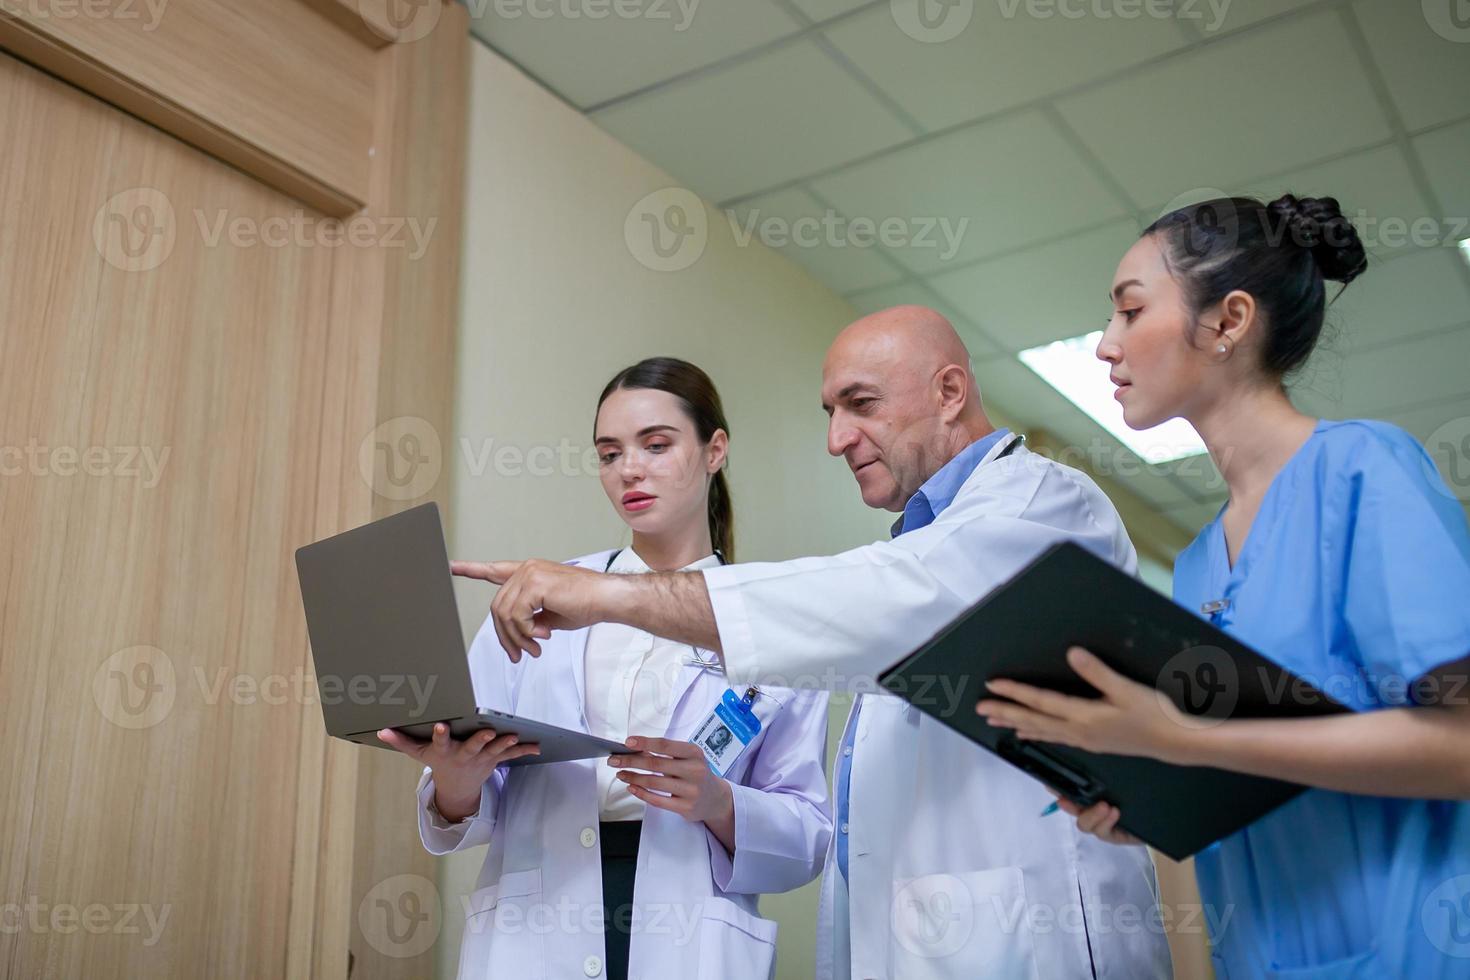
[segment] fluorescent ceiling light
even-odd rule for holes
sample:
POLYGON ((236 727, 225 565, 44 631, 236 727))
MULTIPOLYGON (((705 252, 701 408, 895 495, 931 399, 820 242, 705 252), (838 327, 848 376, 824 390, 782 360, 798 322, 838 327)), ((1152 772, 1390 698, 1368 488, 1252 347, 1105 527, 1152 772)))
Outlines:
POLYGON ((1156 464, 1204 453, 1206 448, 1193 427, 1180 417, 1152 428, 1140 431, 1129 428, 1124 421, 1122 406, 1114 397, 1115 385, 1110 381, 1110 366, 1094 356, 1103 331, 1096 331, 1086 335, 1055 342, 1020 352, 1019 359, 1044 380, 1146 462, 1156 464))

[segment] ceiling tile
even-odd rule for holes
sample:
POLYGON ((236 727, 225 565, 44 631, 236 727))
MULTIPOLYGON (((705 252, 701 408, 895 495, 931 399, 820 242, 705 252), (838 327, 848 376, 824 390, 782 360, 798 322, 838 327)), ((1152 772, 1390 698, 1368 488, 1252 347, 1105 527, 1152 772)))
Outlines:
POLYGON ((1203 453, 1181 459, 1156 465, 1155 470, 1161 475, 1167 475, 1174 481, 1185 486, 1194 497, 1200 500, 1219 503, 1229 496, 1229 488, 1209 454, 1203 453))
MULTIPOLYGON (((1438 247, 1421 249, 1386 261, 1372 263, 1367 271, 1344 290, 1342 297, 1329 307, 1329 323, 1336 343, 1349 353, 1358 348, 1395 340, 1402 340, 1457 324, 1470 323, 1470 290, 1455 248, 1438 247)), ((1340 287, 1334 283, 1328 283, 1329 297, 1340 287)))
POLYGON ((1432 217, 1430 207, 1418 190, 1403 153, 1397 145, 1388 145, 1289 173, 1279 177, 1249 182, 1243 189, 1244 193, 1268 202, 1286 193, 1316 197, 1329 196, 1337 198, 1345 214, 1353 220, 1368 250, 1384 254, 1414 247, 1407 232, 1414 222, 1432 217))
POLYGON ((1136 201, 1166 201, 1188 187, 1223 187, 1389 138, 1390 132, 1338 18, 1332 12, 1294 18, 1213 43, 1193 52, 1061 101, 1058 109, 1136 201), (1289 82, 1290 98, 1283 97, 1283 84, 1289 82))
POLYGON ((1212 501, 1203 503, 1190 503, 1165 510, 1165 516, 1193 536, 1197 536, 1202 529, 1216 518, 1222 506, 1221 502, 1212 501))
POLYGON ((1125 447, 1031 370, 1013 357, 1007 356, 977 365, 976 372, 983 403, 1022 427, 1045 429, 1063 447, 1056 457, 1060 462, 1118 481, 1156 507, 1174 506, 1193 499, 1157 467, 1148 464, 1125 447))
POLYGON ((737 243, 751 241, 764 243, 805 267, 819 280, 835 291, 846 293, 893 283, 904 278, 904 273, 877 250, 875 240, 854 234, 843 216, 823 206, 802 188, 793 188, 750 200, 727 213, 737 243))
POLYGON ((898 260, 919 273, 931 274, 982 256, 998 254, 1112 217, 1123 217, 1123 210, 1041 114, 1028 112, 969 127, 810 182, 814 192, 850 217, 865 216, 874 221, 896 220, 914 232, 907 245, 889 249, 898 260))
POLYGON ((1066 402, 1067 410, 1057 418, 1042 424, 1063 447, 1055 457, 1058 461, 1078 468, 1093 475, 1116 481, 1157 509, 1180 505, 1193 499, 1187 490, 1169 478, 1167 471, 1140 458, 1080 410, 1066 402))
POLYGON ((1406 127, 1412 131, 1440 122, 1464 117, 1468 110, 1466 94, 1470 89, 1470 23, 1465 23, 1464 0, 1360 0, 1351 7, 1360 21, 1370 50, 1406 127), (1457 11, 1461 24, 1454 21, 1457 11))
POLYGON ((1386 420, 1404 428, 1423 444, 1436 463, 1446 487, 1463 502, 1470 504, 1470 398, 1404 412, 1387 415, 1386 420))
MULTIPOLYGON (((827 37, 923 125, 933 130, 1008 108, 1139 63, 1185 45, 1185 38, 1170 18, 1135 17, 1130 19, 1062 16, 1054 3, 1047 8, 1051 16, 1027 16, 1027 1, 975 3, 968 25, 955 36, 937 43, 915 38, 901 30, 892 7, 885 3, 828 29, 827 37)), ((910 4, 929 0, 898 0, 910 4)))
POLYGON ((976 331, 975 326, 962 312, 921 282, 908 280, 885 286, 851 293, 844 298, 860 313, 864 315, 900 305, 919 305, 934 309, 949 320, 961 336, 973 360, 979 361, 1004 354, 993 342, 976 331))
POLYGON ((683 180, 707 199, 721 202, 779 184, 900 142, 911 134, 899 121, 856 81, 808 40, 784 45, 759 57, 685 81, 596 113, 592 117, 618 139, 683 180))
MULTIPOLYGON (((791 0, 791 2, 813 21, 820 22, 850 12, 866 5, 872 5, 875 0, 791 0)), ((885 11, 889 8, 886 0, 880 0, 879 4, 885 11)))
MULTIPOLYGON (((1470 237, 1470 228, 1464 225, 1470 218, 1470 121, 1428 133, 1413 139, 1413 145, 1423 164, 1433 191, 1446 215, 1446 234, 1461 240, 1470 237)), ((1470 60, 1470 47, 1465 56, 1470 60)))
POLYGON ((1259 23, 1263 20, 1281 15, 1314 2, 1316 0, 1196 0, 1181 5, 1181 10, 1189 10, 1193 15, 1191 19, 1204 37, 1220 36, 1259 23))
POLYGON ((1031 370, 1013 357, 1003 357, 976 366, 976 374, 983 403, 994 407, 1019 423, 1041 427, 1053 431, 1069 421, 1069 416, 1078 411, 1073 405, 1031 370))
POLYGON ((1138 237, 1138 228, 1131 219, 1122 219, 1089 232, 931 277, 930 281, 938 292, 977 322, 1010 351, 1015 351, 1101 329, 1111 309, 1107 296, 1117 264, 1138 237))
POLYGON ((567 16, 559 11, 577 7, 526 0, 499 0, 481 5, 470 26, 474 33, 578 106, 588 107, 749 49, 796 31, 801 25, 769 0, 742 0, 738 3, 701 3, 697 0, 675 0, 608 5, 605 16, 567 16), (638 16, 621 17, 611 14, 619 8, 638 12, 638 16))
POLYGON ((1311 406, 1313 412, 1335 418, 1356 417, 1377 417, 1427 402, 1470 395, 1470 379, 1465 370, 1470 361, 1470 330, 1455 330, 1421 337, 1379 349, 1352 354, 1330 349, 1315 355, 1298 384, 1310 392, 1297 403, 1311 406))

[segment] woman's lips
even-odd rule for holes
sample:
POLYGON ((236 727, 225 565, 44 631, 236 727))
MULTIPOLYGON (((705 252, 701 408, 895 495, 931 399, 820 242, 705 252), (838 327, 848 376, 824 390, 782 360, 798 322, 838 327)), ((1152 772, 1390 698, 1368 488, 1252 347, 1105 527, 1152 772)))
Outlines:
POLYGON ((653 496, 644 494, 629 494, 624 496, 622 503, 625 509, 629 511, 641 511, 646 509, 652 505, 657 498, 653 496))

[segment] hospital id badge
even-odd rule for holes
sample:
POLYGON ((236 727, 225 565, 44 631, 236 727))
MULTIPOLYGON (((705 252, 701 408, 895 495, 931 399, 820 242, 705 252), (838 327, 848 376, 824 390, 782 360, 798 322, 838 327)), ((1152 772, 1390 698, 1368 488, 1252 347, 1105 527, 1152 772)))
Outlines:
POLYGON ((710 714, 696 730, 691 741, 702 749, 710 769, 722 778, 728 773, 746 748, 760 732, 761 724, 752 707, 757 690, 750 687, 743 698, 728 689, 710 714))

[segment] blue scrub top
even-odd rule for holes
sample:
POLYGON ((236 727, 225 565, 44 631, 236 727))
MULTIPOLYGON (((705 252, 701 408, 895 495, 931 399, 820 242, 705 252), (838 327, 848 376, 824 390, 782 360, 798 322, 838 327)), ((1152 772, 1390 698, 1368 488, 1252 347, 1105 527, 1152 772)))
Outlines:
MULTIPOLYGON (((1232 570, 1218 515, 1176 560, 1174 584, 1175 601, 1200 615, 1207 601, 1226 599, 1226 608, 1207 617, 1224 630, 1359 712, 1413 704, 1412 683, 1434 669, 1470 656, 1470 537, 1463 512, 1421 445, 1397 427, 1376 421, 1323 421, 1271 484, 1232 570)), ((1264 977, 1300 980, 1367 977, 1470 978, 1470 803, 1370 797, 1313 789, 1197 855, 1196 868, 1220 980, 1264 977)), ((1445 686, 1440 696, 1470 697, 1445 686)))

